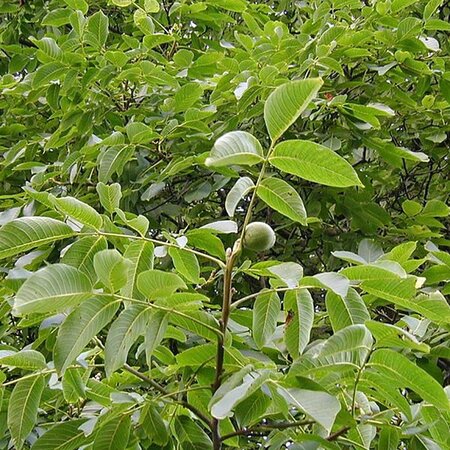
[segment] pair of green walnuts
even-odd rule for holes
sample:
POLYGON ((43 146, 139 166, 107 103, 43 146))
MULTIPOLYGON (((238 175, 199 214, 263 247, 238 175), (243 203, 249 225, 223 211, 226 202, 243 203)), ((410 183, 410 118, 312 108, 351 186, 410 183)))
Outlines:
POLYGON ((252 222, 246 226, 244 235, 243 240, 243 247, 253 251, 260 252, 266 251, 273 247, 276 240, 276 236, 274 231, 270 226, 263 222, 252 222))

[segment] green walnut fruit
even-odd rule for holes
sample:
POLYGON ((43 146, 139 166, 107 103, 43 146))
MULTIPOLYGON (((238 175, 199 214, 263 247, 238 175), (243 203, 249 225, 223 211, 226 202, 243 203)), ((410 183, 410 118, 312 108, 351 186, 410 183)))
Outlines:
POLYGON ((261 222, 254 222, 246 225, 243 241, 243 246, 248 249, 259 252, 265 251, 270 249, 275 244, 276 238, 275 233, 271 227, 265 223, 261 222))

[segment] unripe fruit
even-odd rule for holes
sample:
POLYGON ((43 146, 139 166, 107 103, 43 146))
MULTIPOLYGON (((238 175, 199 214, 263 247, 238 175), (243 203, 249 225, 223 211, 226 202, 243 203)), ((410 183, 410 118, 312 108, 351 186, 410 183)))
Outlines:
POLYGON ((254 222, 246 225, 243 241, 243 246, 248 249, 259 252, 265 251, 270 249, 275 244, 276 238, 275 233, 270 226, 263 222, 254 222))

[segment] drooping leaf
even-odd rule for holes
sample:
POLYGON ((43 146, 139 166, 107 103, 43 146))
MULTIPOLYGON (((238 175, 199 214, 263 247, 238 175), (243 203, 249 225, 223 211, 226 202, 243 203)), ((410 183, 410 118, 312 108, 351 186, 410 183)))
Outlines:
POLYGON ((326 296, 326 307, 332 327, 335 332, 348 326, 356 324, 363 324, 370 319, 370 315, 365 304, 357 292, 353 289, 349 289, 347 296, 343 297, 329 291, 326 296))
POLYGON ((281 309, 280 300, 277 294, 272 292, 265 293, 263 292, 256 299, 253 311, 253 338, 258 348, 260 349, 266 345, 274 333, 277 325, 278 316, 281 309))
POLYGON ((328 148, 310 141, 296 140, 291 140, 282 142, 276 146, 272 154, 269 159, 270 164, 284 172, 292 174, 313 182, 329 186, 338 187, 363 186, 352 166, 343 158, 328 148))
POLYGON ((103 425, 96 433, 93 446, 96 450, 124 450, 127 448, 131 425, 131 419, 129 414, 122 414, 113 418, 103 425))
POLYGON ((74 267, 63 264, 54 264, 41 269, 26 280, 17 293, 14 300, 13 313, 16 315, 22 315, 34 313, 43 313, 63 311, 82 302, 92 295, 92 285, 90 279, 82 272, 74 267))
POLYGON ((290 291, 285 294, 284 301, 284 308, 287 313, 287 316, 284 328, 284 338, 287 349, 290 354, 294 359, 302 353, 309 342, 314 319, 314 305, 313 300, 310 294, 305 288, 301 290, 290 291))
POLYGON ((112 324, 108 333, 105 345, 105 370, 108 377, 116 370, 123 366, 126 362, 129 351, 131 347, 140 336, 144 335, 148 322, 151 317, 151 308, 138 304, 133 304, 125 309, 112 324))
POLYGON ((386 349, 379 349, 374 352, 369 361, 369 366, 377 369, 380 374, 385 374, 398 383, 399 387, 410 388, 428 402, 440 409, 445 410, 450 409, 449 400, 444 390, 436 380, 429 374, 417 366, 406 357, 392 350, 386 349))
POLYGON ((98 168, 98 176, 99 182, 107 184, 115 173, 121 174, 126 163, 132 158, 134 151, 133 146, 121 145, 116 145, 110 147, 99 155, 98 168))
POLYGON ((320 78, 312 78, 303 80, 291 81, 284 84, 275 89, 269 96, 266 101, 264 107, 264 119, 270 136, 273 142, 277 141, 290 126, 295 122, 302 112, 306 109, 313 98, 315 98, 323 83, 320 78))
POLYGON ((164 337, 168 324, 168 314, 163 311, 155 311, 151 316, 148 323, 146 332, 145 337, 145 347, 147 362, 150 367, 151 364, 151 358, 155 349, 161 342, 164 337))
POLYGON ((61 259, 61 263, 75 267, 89 277, 93 283, 98 279, 94 268, 94 258, 95 254, 103 250, 107 249, 108 244, 106 238, 103 236, 85 236, 71 244, 61 259))
POLYGON ((167 428, 161 416, 152 402, 147 402, 142 410, 140 417, 139 422, 147 436, 153 440, 156 444, 161 446, 165 445, 168 441, 169 437, 168 433, 167 428))
POLYGON ((121 290, 121 295, 132 298, 139 299, 144 298, 137 288, 137 278, 140 273, 153 268, 154 252, 154 245, 150 242, 138 240, 130 243, 126 249, 123 256, 132 263, 128 265, 127 281, 121 290))
POLYGON ((248 177, 240 177, 236 182, 227 195, 225 203, 225 208, 229 216, 233 217, 236 209, 241 199, 245 197, 255 186, 253 181, 248 177))
POLYGON ((78 357, 94 336, 96 336, 113 318, 119 306, 119 302, 114 302, 109 298, 102 297, 98 298, 92 298, 84 302, 72 311, 64 321, 59 328, 54 350, 54 358, 55 366, 59 373, 63 373, 72 362, 78 357))
POLYGON ((62 222, 48 217, 26 217, 19 218, 5 224, 0 230, 0 259, 7 258, 40 246, 64 239, 73 236, 74 232, 69 226, 62 222))
POLYGON ((169 254, 172 258, 175 269, 186 279, 192 283, 199 283, 200 279, 200 268, 198 260, 195 254, 181 248, 170 247, 169 250, 169 254))
POLYGON ((264 159, 262 147, 258 140, 252 135, 250 133, 242 131, 233 131, 221 136, 215 143, 209 156, 204 163, 208 166, 214 166, 219 167, 233 165, 253 165, 259 163, 264 159))
POLYGON ((306 223, 307 214, 302 200, 300 196, 292 186, 286 182, 280 179, 274 177, 270 177, 263 180, 258 187, 257 192, 258 196, 268 205, 277 211, 295 221, 305 225, 306 223))
POLYGON ((212 450, 213 446, 211 441, 207 434, 203 431, 201 427, 195 423, 192 419, 184 415, 177 415, 174 421, 174 429, 176 438, 182 448, 188 450, 212 450))
POLYGON ((41 398, 45 385, 45 379, 43 375, 37 375, 35 376, 18 381, 13 390, 8 405, 8 427, 10 431, 12 440, 15 446, 18 450, 22 449, 24 442, 26 438, 32 430, 36 422, 38 410, 41 398))

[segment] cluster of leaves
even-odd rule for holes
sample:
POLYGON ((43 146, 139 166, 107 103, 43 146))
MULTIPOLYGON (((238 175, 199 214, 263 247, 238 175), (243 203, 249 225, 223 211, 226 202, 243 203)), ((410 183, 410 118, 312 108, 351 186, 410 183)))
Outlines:
POLYGON ((318 0, 312 1, 168 0, 0 0, 0 156, 0 266, 0 448, 45 450, 281 448, 302 449, 449 449, 450 305, 449 209, 450 43, 449 7, 443 0, 318 0), (245 249, 245 227, 253 220, 265 222, 276 231, 276 245, 264 254, 245 249))

